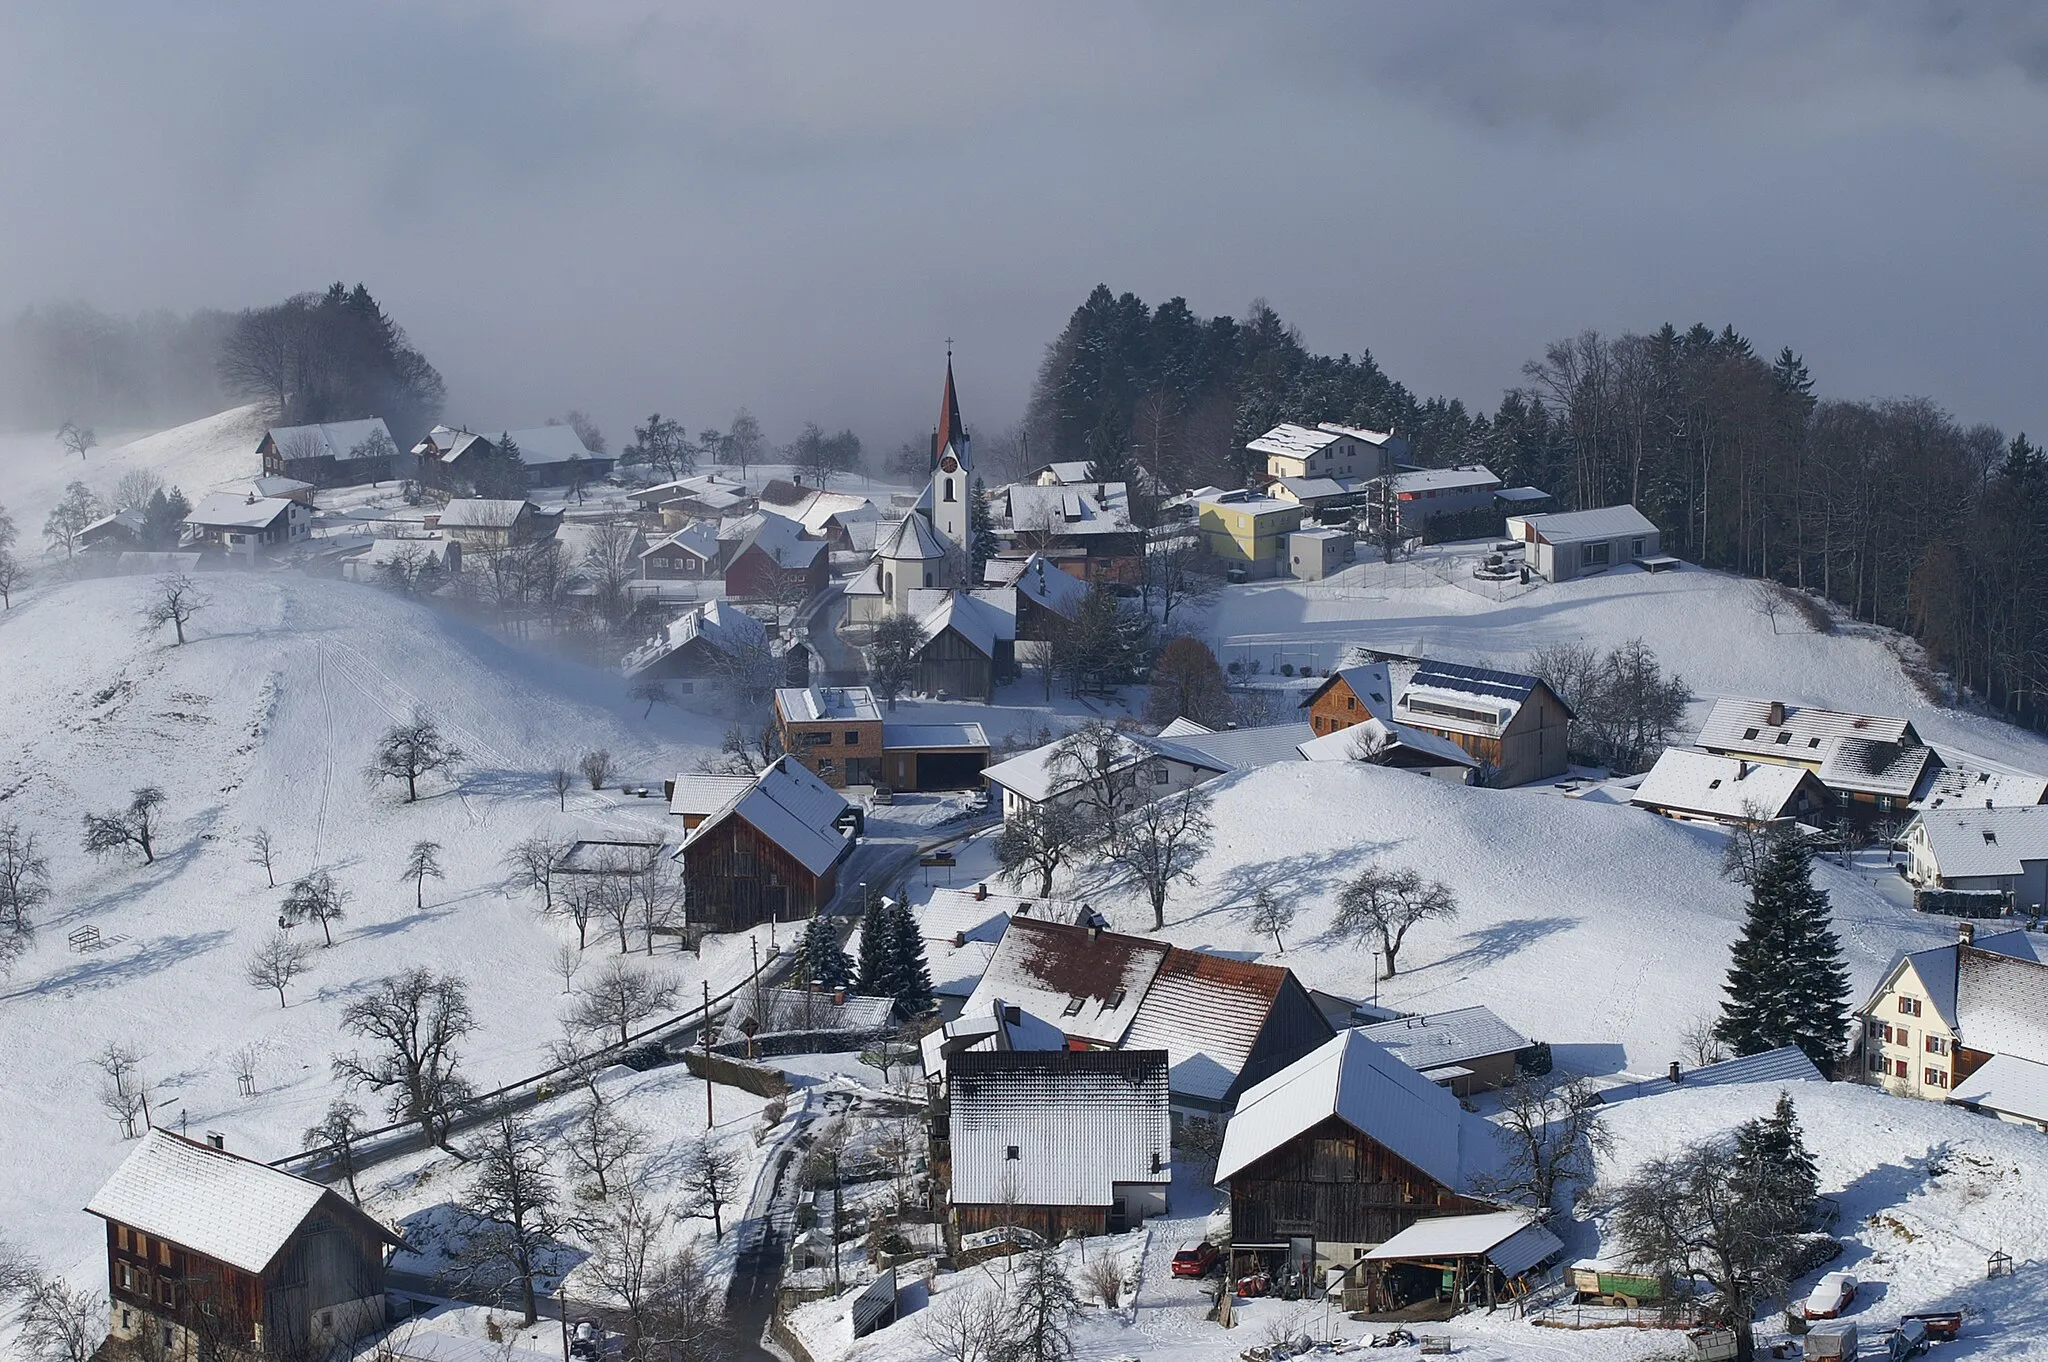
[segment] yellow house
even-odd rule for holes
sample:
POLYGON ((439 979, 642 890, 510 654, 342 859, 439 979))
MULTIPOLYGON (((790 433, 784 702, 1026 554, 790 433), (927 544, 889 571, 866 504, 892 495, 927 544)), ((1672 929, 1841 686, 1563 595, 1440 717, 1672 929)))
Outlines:
POLYGON ((1230 492, 1198 504, 1198 525, 1209 553, 1228 564, 1245 566, 1256 571, 1272 571, 1285 561, 1287 536, 1301 527, 1307 508, 1301 504, 1245 492, 1230 492))

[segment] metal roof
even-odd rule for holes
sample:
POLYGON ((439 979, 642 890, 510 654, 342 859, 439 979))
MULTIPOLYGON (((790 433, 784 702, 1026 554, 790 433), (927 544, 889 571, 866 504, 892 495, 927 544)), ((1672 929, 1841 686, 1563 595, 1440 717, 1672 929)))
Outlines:
POLYGON ((829 542, 805 538, 803 526, 790 518, 771 512, 759 512, 748 520, 758 520, 734 555, 735 559, 752 548, 758 548, 775 562, 778 568, 807 568, 813 565, 821 554, 829 554, 829 542))
POLYGON ((756 778, 754 784, 731 804, 700 824, 685 844, 685 850, 732 816, 741 818, 817 876, 834 865, 852 844, 834 824, 848 806, 846 800, 792 758, 785 755, 756 778))
POLYGON ((1787 1046, 1757 1054, 1739 1057, 1681 1072, 1680 1082, 1674 1086, 1668 1076, 1621 1085, 1603 1090, 1599 1095, 1603 1102, 1609 1103, 1685 1088, 1724 1086, 1740 1084, 1780 1084, 1792 1082, 1822 1082, 1824 1077, 1807 1056, 1797 1046, 1787 1046))
POLYGON ((1034 552, 1025 561, 1013 584, 1018 593, 1066 618, 1072 619, 1090 591, 1087 583, 1055 566, 1050 566, 1042 554, 1034 552))
POLYGON ((981 724, 967 723, 883 724, 883 750, 909 749, 924 750, 946 749, 987 751, 991 744, 981 724))
POLYGON ((1168 1052, 1172 1092, 1214 1101, 1223 1099, 1241 1074, 1274 1003, 1289 978, 1288 970, 1177 947, 1170 950, 1150 985, 1123 1041, 1133 1049, 1157 1048, 1168 1052))
POLYGON ((947 552, 922 512, 912 510, 884 536, 879 538, 876 557, 898 561, 919 561, 943 558, 947 552))
POLYGON ((881 710, 870 688, 865 686, 814 686, 805 688, 779 688, 774 693, 776 707, 784 719, 791 722, 844 721, 875 721, 881 719, 881 710))
POLYGON ((501 443, 507 441, 516 446, 522 463, 531 468, 560 463, 589 460, 597 457, 585 445, 572 426, 562 424, 504 432, 501 443))
POLYGON ((953 1196, 955 1204, 1102 1207, 1113 1204, 1117 1184, 1167 1185, 1171 1179, 1167 1055, 1160 1051, 969 1051, 952 1057, 948 1070, 953 1196))
POLYGON ((1631 504, 1613 506, 1572 512, 1540 514, 1515 517, 1532 530, 1544 541, 1553 545, 1657 533, 1657 526, 1631 504))
POLYGON ((1538 1223, 1534 1211, 1512 1210, 1477 1214, 1427 1217, 1365 1253, 1367 1261, 1427 1260, 1457 1257, 1487 1256, 1509 1278, 1519 1277, 1565 1248, 1561 1240, 1538 1223))
POLYGON ((2038 1063, 2048 1063, 2048 965, 1965 946, 1957 952, 1956 1028, 1961 1043, 1971 1049, 1997 1055, 2011 1055, 2038 1063))
POLYGON ((1814 777, 1803 767, 1762 760, 1733 757, 1685 749, 1666 749, 1631 797, 1634 804, 1659 809, 1670 809, 1730 820, 1748 819, 1753 813, 1770 819, 1785 816, 1791 809, 1802 786, 1814 777))
POLYGON ((1384 764, 1396 766, 1417 766, 1431 763, 1476 768, 1479 761, 1455 742, 1440 735, 1405 724, 1369 717, 1361 723, 1337 730, 1300 744, 1298 749, 1305 760, 1315 761, 1368 760, 1361 751, 1370 751, 1384 764), (1405 762, 1387 757, 1388 750, 1408 749, 1429 759, 1428 763, 1405 762))
POLYGON ((1245 1091, 1227 1128, 1215 1175, 1219 1183, 1333 1115, 1449 1188, 1457 1189, 1464 1183, 1464 1113, 1456 1097, 1405 1064, 1388 1049, 1356 1030, 1346 1030, 1298 1061, 1245 1091))
POLYGON ((334 1213, 357 1217, 387 1243, 403 1242, 380 1223, 352 1207, 319 1184, 163 1130, 152 1128, 87 1204, 87 1212, 135 1228, 251 1274, 261 1274, 316 1207, 326 1201, 334 1213))
POLYGON ((717 556, 719 545, 715 528, 702 522, 697 522, 678 530, 671 534, 652 543, 638 555, 643 559, 659 552, 673 548, 679 548, 708 563, 717 556))
POLYGON ((894 998, 852 994, 841 995, 795 988, 774 988, 765 990, 765 999, 757 1010, 751 990, 744 990, 742 1000, 736 1004, 730 1022, 735 1029, 748 1020, 756 1021, 759 1031, 875 1031, 890 1028, 896 1019, 894 998))
POLYGON ((1509 701, 1518 705, 1526 701, 1541 682, 1535 677, 1487 668, 1423 659, 1410 679, 1409 686, 1509 701))
POLYGON ((1396 493, 1435 490, 1469 490, 1498 489, 1501 480, 1490 470, 1481 465, 1467 468, 1423 469, 1397 473, 1394 480, 1396 493))
POLYGON ((994 659, 998 642, 1004 639, 1014 639, 1016 630, 1014 611, 1005 616, 1000 607, 975 595, 948 590, 944 600, 917 620, 927 646, 950 628, 985 657, 994 659))
POLYGON ((1168 737, 1138 739, 1170 756, 1192 755, 1191 764, 1218 766, 1225 772, 1252 769, 1285 761, 1303 760, 1299 747, 1316 736, 1308 722, 1289 723, 1203 732, 1183 731, 1168 737))
POLYGON ((530 503, 524 500, 458 498, 448 502, 441 510, 438 523, 443 528, 476 528, 509 529, 515 525, 522 514, 533 509, 530 503))
POLYGON ((1307 708, 1333 686, 1341 682, 1348 686, 1360 705, 1369 713, 1379 718, 1390 718, 1393 711, 1393 689, 1387 664, 1384 660, 1336 668, 1301 704, 1299 708, 1307 708))
POLYGON ((1376 446, 1392 445, 1399 449, 1406 449, 1407 441, 1390 431, 1385 432, 1333 422, 1323 422, 1318 425, 1319 430, 1356 439, 1364 443, 1376 446))
POLYGON ((1441 1013, 1408 1017, 1359 1028, 1364 1034, 1385 1047, 1415 1070, 1426 1072, 1478 1058, 1516 1052, 1528 1047, 1532 1042, 1483 1006, 1473 1006, 1441 1013))
POLYGON ((1951 1102, 2009 1115, 2036 1122, 2048 1122, 2048 1065, 2012 1055, 1998 1054, 1953 1087, 1949 1095, 1951 1102))
POLYGON ((1925 849, 1943 879, 2017 876, 2024 873, 2024 862, 2048 860, 2048 806, 2024 805, 2006 808, 1963 808, 1931 810, 1921 813, 1907 833, 1908 842, 1925 849))
MULTIPOLYGON (((983 773, 986 779, 1032 802, 1040 802, 1081 786, 1084 782, 1070 774, 1054 771, 1055 757, 1066 740, 1062 739, 1024 752, 986 768, 983 773)), ((1117 740, 1118 760, 1116 770, 1123 770, 1147 760, 1152 753, 1129 735, 1119 734, 1117 740)))
POLYGON ((379 434, 390 440, 388 428, 380 417, 348 421, 313 424, 269 429, 267 433, 284 458, 325 457, 347 460, 355 448, 379 434))
POLYGON ((688 815, 708 816, 736 800, 753 784, 753 778, 742 775, 690 774, 676 776, 670 802, 670 813, 677 816, 688 815))

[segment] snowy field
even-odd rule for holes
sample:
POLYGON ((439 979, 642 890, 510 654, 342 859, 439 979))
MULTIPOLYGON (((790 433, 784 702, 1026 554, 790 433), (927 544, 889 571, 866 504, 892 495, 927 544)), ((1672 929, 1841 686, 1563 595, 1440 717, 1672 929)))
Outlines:
POLYGON ((235 408, 157 433, 99 431, 101 442, 82 460, 60 449, 52 432, 0 432, 0 501, 13 515, 22 538, 17 551, 32 565, 44 546, 42 523, 72 480, 82 481, 104 500, 110 500, 122 476, 133 470, 153 471, 169 487, 180 487, 195 505, 204 493, 227 483, 256 476, 261 470, 256 451, 267 426, 257 406, 235 408))
MULTIPOLYGON (((342 1008, 381 977, 418 964, 465 975, 479 1027, 464 1049, 465 1070, 483 1088, 539 1070, 566 1001, 549 959, 567 935, 507 886, 501 856, 536 830, 576 838, 666 833, 666 805, 578 788, 561 812, 543 774, 555 760, 601 746, 614 753, 622 780, 655 785, 716 745, 715 723, 663 706, 646 720, 617 677, 515 650, 485 634, 373 589, 298 577, 218 573, 203 579, 214 603, 191 624, 186 647, 140 635, 137 616, 149 579, 105 579, 45 587, 0 616, 0 812, 36 834, 51 863, 55 891, 32 951, 0 987, 0 1148, 0 1219, 10 1239, 90 1282, 100 1233, 77 1209, 130 1147, 96 1101, 88 1056, 112 1039, 141 1048, 159 1124, 224 1132, 230 1148, 263 1159, 293 1152, 339 1090, 328 1074, 342 1008), (291 988, 289 1007, 243 981, 244 960, 274 929, 283 889, 270 889, 242 839, 261 826, 277 839, 279 881, 325 866, 354 896, 328 950, 312 924, 313 968, 291 988), (458 786, 430 780, 410 807, 395 784, 371 785, 364 773, 377 732, 418 705, 433 715, 469 756, 458 786), (155 865, 130 856, 96 861, 79 848, 81 813, 118 807, 146 783, 166 791, 155 865), (447 879, 427 882, 423 909, 398 873, 412 842, 441 842, 447 879), (228 1055, 251 1041, 264 1047, 255 1098, 239 1098, 228 1055), (97 926, 104 948, 73 953, 68 933, 97 926)), ((751 960, 745 936, 714 938, 702 961, 666 950, 654 963, 693 997, 708 974, 716 990, 744 974, 751 960)), ((615 947, 592 934, 593 963, 615 947)))

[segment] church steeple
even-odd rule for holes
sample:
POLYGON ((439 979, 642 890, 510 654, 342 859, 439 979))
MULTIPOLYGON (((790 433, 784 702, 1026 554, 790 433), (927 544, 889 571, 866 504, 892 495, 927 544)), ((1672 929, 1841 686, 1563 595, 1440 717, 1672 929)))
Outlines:
POLYGON ((959 408, 951 360, 951 350, 949 341, 947 355, 946 373, 940 418, 934 434, 931 455, 934 466, 950 445, 958 444, 957 454, 963 464, 968 463, 968 438, 959 408))

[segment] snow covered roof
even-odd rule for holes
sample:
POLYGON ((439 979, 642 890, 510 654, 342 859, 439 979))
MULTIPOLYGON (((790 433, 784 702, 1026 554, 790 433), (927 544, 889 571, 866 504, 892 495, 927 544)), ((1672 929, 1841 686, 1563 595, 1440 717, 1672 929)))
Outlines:
POLYGON ((1104 1207, 1114 1203, 1116 1185, 1170 1183, 1170 1128, 1166 1054, 1158 1051, 1061 1051, 969 1051, 953 1057, 948 1066, 953 1194, 955 1204, 1104 1207))
POLYGON ((1282 477, 1275 479, 1273 485, 1283 490, 1287 498, 1297 502, 1311 502, 1338 497, 1362 494, 1367 488, 1368 480, 1326 476, 1310 477, 1282 477))
POLYGON ((2048 1065, 2013 1055, 1998 1054, 1953 1087, 1948 1098, 1951 1102, 2037 1122, 2048 1122, 2048 1065))
POLYGON ((438 523, 443 528, 509 529, 517 524, 521 516, 535 510, 530 502, 523 500, 472 498, 458 498, 448 502, 441 510, 438 523))
MULTIPOLYGON (((1879 991, 1889 986, 1901 967, 1911 968, 1944 1024, 1956 1029, 1960 943, 1950 943, 1945 945, 1902 954, 1885 973, 1879 991)), ((2027 961, 2039 960, 2039 954, 2029 933, 2020 928, 2008 931, 1975 937, 1971 947, 1977 952, 1990 953, 2027 961)))
POLYGON ((681 550, 707 563, 715 559, 720 548, 715 528, 702 522, 697 522, 653 542, 638 555, 643 559, 664 551, 681 550))
POLYGON ((1168 1053, 1171 1090, 1176 1094, 1220 1102, 1242 1074, 1270 1010, 1291 976, 1287 969, 1230 959, 1200 951, 1176 947, 1169 951, 1146 992, 1122 1044, 1129 1049, 1161 1049, 1168 1053))
POLYGON ((1964 946, 1958 953, 1957 972, 1956 1027, 1962 1044, 1971 1049, 1998 1055, 2012 1055, 2038 1063, 2048 1063, 2048 964, 1964 946))
POLYGON ((814 686, 801 688, 779 688, 774 693, 776 707, 785 720, 793 722, 842 721, 877 721, 881 719, 881 710, 870 688, 865 686, 814 686))
POLYGON ((1770 819, 1790 814, 1802 786, 1815 779, 1805 767, 1721 755, 1687 749, 1667 748, 1633 794, 1632 803, 1655 809, 1668 809, 1732 820, 1749 819, 1753 812, 1770 819))
POLYGON ((1473 1006, 1445 1012, 1402 1018, 1359 1028, 1364 1034, 1384 1046, 1410 1066, 1423 1073, 1475 1059, 1516 1052, 1528 1048, 1531 1042, 1484 1006, 1473 1006))
POLYGON ((835 520, 841 524, 877 520, 880 513, 869 498, 855 494, 803 487, 776 478, 762 487, 758 500, 765 505, 772 505, 777 512, 800 523, 812 534, 823 534, 835 520))
POLYGON ((1397 494, 1411 494, 1428 491, 1477 490, 1499 489, 1501 480, 1484 466, 1472 466, 1465 468, 1435 469, 1422 469, 1396 473, 1394 483, 1397 494))
POLYGON ((994 659, 998 642, 1006 638, 1014 639, 1016 630, 1014 612, 1007 616, 994 604, 970 593, 947 591, 940 603, 917 619, 927 646, 950 628, 985 657, 994 659))
POLYGON ((329 1213, 354 1217, 388 1244, 402 1243, 395 1234, 316 1183, 161 1129, 152 1128, 87 1204, 87 1212, 135 1228, 251 1274, 261 1274, 317 1206, 326 1203, 329 1213))
POLYGON ((755 521, 734 557, 756 547, 772 559, 780 569, 807 569, 815 563, 820 555, 830 553, 829 544, 824 541, 805 538, 803 526, 787 517, 770 512, 760 512, 746 519, 755 521))
POLYGON ((2048 801, 2048 777, 1989 765, 1976 758, 1957 758, 1951 752, 1948 764, 1934 774, 1914 807, 1926 810, 1967 807, 1992 808, 2038 805, 2048 801))
POLYGON ((1043 555, 1034 552, 1025 561, 1013 584, 1019 595, 1030 599, 1065 618, 1071 619, 1077 614, 1089 591, 1088 585, 1080 579, 1049 563, 1043 555))
POLYGON ((1535 533, 1542 541, 1553 545, 1640 535, 1655 534, 1656 526, 1630 503, 1581 511, 1531 515, 1515 518, 1535 533))
POLYGON ((1168 952, 1168 944, 1158 941, 1014 915, 968 1005, 974 1008, 1001 998, 1043 1016, 1070 1034, 1105 1046, 1121 1044, 1168 952))
POLYGON ((1075 485, 1092 481, 1090 475, 1091 461, 1080 460, 1076 461, 1058 461, 1044 465, 1033 471, 1030 479, 1043 485, 1075 485))
POLYGON ((753 777, 740 775, 705 774, 686 774, 675 777, 670 802, 669 814, 677 816, 708 816, 735 801, 753 785, 753 777))
POLYGON ((1032 901, 993 893, 979 900, 973 890, 941 888, 923 905, 913 909, 926 950, 936 995, 965 998, 975 991, 1018 906, 1032 901))
POLYGON ((504 432, 503 439, 516 446, 522 463, 531 468, 596 458, 571 425, 561 424, 504 432))
POLYGON ((1368 713, 1384 719, 1392 717, 1394 692, 1387 665, 1383 660, 1334 669, 1300 704, 1299 708, 1307 708, 1339 682, 1348 687, 1359 703, 1368 713))
POLYGON ((922 512, 912 511, 886 533, 878 536, 877 557, 896 561, 922 561, 944 558, 946 550, 922 512))
POLYGON ((1914 793, 1933 755, 1933 749, 1916 743, 1904 745, 1889 741, 1847 736, 1837 738, 1828 749, 1818 774, 1822 783, 1830 788, 1907 799, 1914 793))
POLYGON ((1744 1084, 1780 1084, 1794 1082, 1823 1082, 1825 1077, 1798 1046, 1785 1046, 1770 1051, 1730 1059, 1681 1072, 1679 1083, 1673 1084, 1668 1075, 1604 1089, 1599 1095, 1604 1104, 1671 1091, 1680 1087, 1708 1087, 1744 1084))
POLYGON ((882 565, 878 560, 869 562, 844 588, 844 594, 850 596, 880 596, 884 594, 882 583, 882 565))
POLYGON ((258 497, 288 497, 295 493, 314 490, 315 485, 301 480, 276 475, 263 475, 250 480, 246 486, 258 497))
POLYGON ((394 1362, 554 1362, 556 1355, 553 1351, 542 1351, 455 1334, 441 1333, 412 1333, 405 1329, 398 1329, 379 1348, 379 1355, 387 1347, 394 1362))
POLYGON ((1065 1050, 1068 1038, 1057 1027, 1010 1002, 995 1000, 974 1012, 966 1012, 923 1036, 919 1043, 927 1077, 943 1076, 950 1058, 962 1052, 1038 1052, 1065 1050))
POLYGON ((1305 1057, 1245 1091, 1227 1128, 1214 1177, 1220 1183, 1328 1118, 1336 1116, 1448 1188, 1459 1189, 1465 1181, 1464 1114, 1457 1098, 1359 1031, 1346 1029, 1305 1057))
POLYGON ((1408 725, 1372 717, 1360 723, 1302 742, 1298 749, 1304 759, 1311 761, 1337 761, 1362 760, 1361 749, 1377 754, 1383 764, 1395 766, 1452 765, 1476 769, 1479 761, 1455 742, 1439 735, 1408 725), (1398 757, 1403 749, 1417 754, 1424 760, 1407 762, 1398 757))
POLYGON ((1337 431, 1314 429, 1291 422, 1283 422, 1247 443, 1246 448, 1256 452, 1296 458, 1305 458, 1336 442, 1342 435, 1337 431))
POLYGON ((697 826, 684 850, 732 817, 742 819, 817 876, 834 865, 852 844, 834 824, 848 807, 846 800, 791 757, 784 756, 755 778, 754 785, 733 802, 697 826))
POLYGON ((1919 815, 1908 833, 1909 840, 1927 850, 1943 879, 2008 876, 2024 874, 2024 862, 2048 860, 2048 806, 2024 805, 2004 808, 1961 808, 1930 810, 1919 815))
POLYGON ((884 722, 883 749, 942 750, 988 750, 991 744, 981 724, 970 722, 952 723, 898 724, 884 722))
POLYGON ((287 458, 332 457, 338 460, 348 460, 355 448, 379 433, 389 442, 389 431, 381 417, 357 420, 268 429, 267 435, 275 444, 281 456, 287 458))
POLYGON ((1824 762, 1834 741, 1843 738, 1865 739, 1887 744, 1918 745, 1919 737, 1905 718, 1864 715, 1745 697, 1724 697, 1716 700, 1698 735, 1695 745, 1711 751, 1744 753, 1817 765, 1824 762))
POLYGON ((206 495, 185 518, 185 523, 206 528, 263 530, 288 514, 296 503, 285 497, 267 497, 255 498, 242 494, 217 492, 206 495))
POLYGON ((1256 516, 1285 512, 1297 514, 1303 513, 1299 503, 1245 492, 1231 491, 1201 502, 1200 508, 1244 513, 1256 516))
POLYGON ((1495 492, 1496 499, 1515 503, 1526 502, 1531 503, 1551 500, 1550 494, 1539 488, 1528 486, 1501 489, 1495 492))
POLYGON ((783 1031, 872 1031, 888 1029, 895 1021, 895 1001, 891 997, 819 992, 798 988, 774 988, 765 990, 765 998, 757 1011, 751 990, 744 990, 728 1021, 735 1030, 748 1020, 755 1021, 760 1032, 783 1031))
MULTIPOLYGON (((1069 774, 1055 769, 1057 757, 1065 738, 1024 752, 986 768, 983 773, 986 779, 1032 802, 1040 802, 1080 786, 1082 782, 1069 774)), ((1129 735, 1118 735, 1116 769, 1123 770, 1147 760, 1152 753, 1129 735)))
POLYGON ((1318 430, 1352 438, 1373 446, 1385 446, 1391 444, 1399 448, 1406 448, 1406 441, 1392 432, 1385 432, 1333 422, 1318 423, 1318 430))
POLYGON ((999 507, 998 518, 1004 520, 1010 533, 1042 529, 1060 537, 1131 533, 1135 528, 1130 518, 1128 486, 1123 482, 1105 482, 1075 486, 1046 487, 1035 484, 1008 484, 994 494, 999 507))
POLYGON ((1159 737, 1139 740, 1163 754, 1199 766, 1219 769, 1225 772, 1252 769, 1277 762, 1303 760, 1299 747, 1316 736, 1307 721, 1245 728, 1197 732, 1180 731, 1169 738, 1163 731, 1159 737))
POLYGON ((713 600, 694 608, 667 625, 662 632, 627 655, 622 664, 622 673, 630 679, 698 639, 728 656, 736 655, 751 644, 765 642, 765 627, 743 611, 727 603, 713 600))
POLYGON ((1420 663, 1396 704, 1396 715, 1402 721, 1431 729, 1446 729, 1494 737, 1507 727, 1542 682, 1534 677, 1474 666, 1425 660, 1420 663))
POLYGON ((1467 1215, 1424 1217, 1390 1239, 1366 1252, 1366 1260, 1379 1261, 1486 1256, 1509 1278, 1519 1277, 1565 1248, 1561 1240, 1538 1223, 1534 1211, 1514 1210, 1467 1215))

